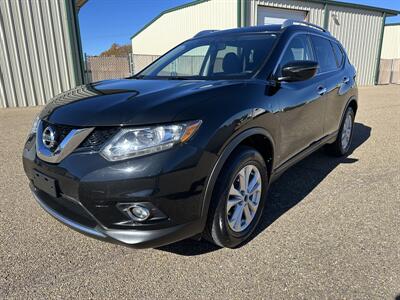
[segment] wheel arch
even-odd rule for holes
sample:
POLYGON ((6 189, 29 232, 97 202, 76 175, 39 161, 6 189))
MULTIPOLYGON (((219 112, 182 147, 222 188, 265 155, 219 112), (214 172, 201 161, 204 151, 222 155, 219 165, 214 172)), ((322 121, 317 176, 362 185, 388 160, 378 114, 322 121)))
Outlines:
POLYGON ((347 108, 351 107, 353 110, 355 115, 357 114, 358 106, 358 102, 356 96, 351 96, 347 101, 346 105, 343 110, 341 119, 340 120, 340 124, 342 124, 343 119, 344 115, 346 112, 347 108))
POLYGON ((350 107, 353 109, 355 116, 358 108, 358 103, 356 98, 355 97, 351 97, 348 101, 348 103, 347 103, 345 111, 346 111, 348 107, 350 107))
POLYGON ((349 98, 342 112, 342 113, 339 125, 339 130, 343 120, 343 119, 348 108, 349 107, 351 107, 353 109, 355 117, 358 109, 358 102, 356 96, 353 96, 349 98))
POLYGON ((242 145, 251 146, 261 153, 266 163, 269 174, 271 174, 275 160, 275 144, 272 135, 265 129, 257 127, 246 130, 240 133, 233 138, 223 147, 219 153, 218 158, 206 183, 205 191, 203 195, 203 202, 201 216, 203 229, 207 221, 208 213, 213 191, 218 177, 223 167, 230 156, 236 148, 242 145))

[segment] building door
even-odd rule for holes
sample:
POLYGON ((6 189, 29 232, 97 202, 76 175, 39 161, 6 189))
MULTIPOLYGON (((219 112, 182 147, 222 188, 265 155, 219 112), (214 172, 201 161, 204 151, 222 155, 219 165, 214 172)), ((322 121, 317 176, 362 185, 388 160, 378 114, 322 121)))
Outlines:
POLYGON ((291 19, 299 21, 304 21, 307 16, 307 12, 305 11, 287 9, 283 9, 264 6, 258 6, 257 11, 257 25, 281 24, 287 19, 291 19))

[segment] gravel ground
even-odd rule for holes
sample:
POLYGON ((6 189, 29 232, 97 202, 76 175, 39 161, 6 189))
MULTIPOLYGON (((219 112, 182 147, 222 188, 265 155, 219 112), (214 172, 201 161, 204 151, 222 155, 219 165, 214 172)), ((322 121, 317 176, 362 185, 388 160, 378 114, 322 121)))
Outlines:
POLYGON ((400 295, 400 86, 381 86, 361 89, 353 152, 346 158, 331 158, 320 151, 312 155, 285 173, 271 188, 269 197, 270 201, 257 234, 251 242, 236 250, 218 249, 204 242, 185 241, 158 249, 137 250, 98 241, 84 236, 60 224, 41 209, 31 196, 21 162, 23 143, 37 109, 28 108, 0 110, 0 241, 0 298, 190 298, 315 298, 353 298, 394 299, 400 295))

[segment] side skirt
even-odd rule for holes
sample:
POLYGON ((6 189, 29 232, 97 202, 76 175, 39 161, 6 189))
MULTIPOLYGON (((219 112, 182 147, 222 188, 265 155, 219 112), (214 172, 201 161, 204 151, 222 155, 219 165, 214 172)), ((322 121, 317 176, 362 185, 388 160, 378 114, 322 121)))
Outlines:
POLYGON ((297 163, 314 152, 319 149, 326 144, 332 143, 336 140, 338 132, 339 131, 336 131, 324 137, 318 141, 310 145, 310 146, 294 156, 287 161, 282 164, 278 167, 272 172, 270 181, 271 183, 279 178, 284 172, 297 163))

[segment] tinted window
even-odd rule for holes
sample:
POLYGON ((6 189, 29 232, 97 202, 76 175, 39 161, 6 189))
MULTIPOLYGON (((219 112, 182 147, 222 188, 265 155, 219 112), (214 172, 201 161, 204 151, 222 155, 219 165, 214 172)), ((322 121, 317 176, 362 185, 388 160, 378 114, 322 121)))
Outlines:
POLYGON ((309 39, 307 35, 296 35, 289 43, 287 47, 280 63, 281 68, 288 63, 294 61, 300 61, 302 60, 311 61, 315 60, 309 39))
POLYGON ((337 69, 337 65, 336 60, 331 44, 329 40, 318 36, 312 35, 311 38, 315 49, 318 62, 320 66, 320 72, 326 72, 330 71, 335 70, 337 69))
POLYGON ((338 66, 339 68, 342 64, 344 60, 344 55, 342 50, 339 45, 335 42, 332 42, 332 46, 336 57, 337 59, 338 66))

